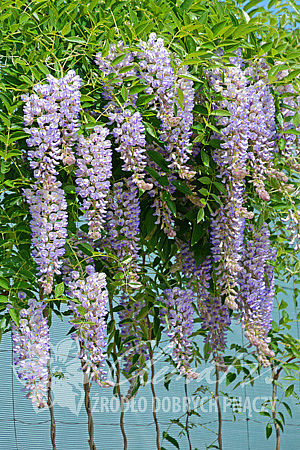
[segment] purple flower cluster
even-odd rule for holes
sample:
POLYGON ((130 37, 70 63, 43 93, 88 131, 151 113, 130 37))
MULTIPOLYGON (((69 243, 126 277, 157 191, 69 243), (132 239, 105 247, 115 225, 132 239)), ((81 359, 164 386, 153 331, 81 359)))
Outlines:
POLYGON ((73 312, 73 318, 71 322, 76 330, 72 335, 73 340, 78 338, 81 350, 79 356, 84 362, 83 370, 89 375, 91 380, 96 381, 99 385, 108 386, 111 384, 106 380, 106 373, 104 366, 106 355, 106 332, 107 328, 105 318, 107 313, 106 306, 108 299, 108 293, 106 287, 106 277, 104 273, 97 273, 92 265, 87 265, 85 269, 87 276, 83 276, 79 271, 73 270, 70 274, 70 280, 68 286, 70 295, 72 299, 70 302, 70 308, 73 312))
POLYGON ((238 276, 241 269, 241 258, 243 247, 245 220, 241 215, 241 211, 243 200, 243 188, 237 184, 227 185, 227 189, 228 195, 223 199, 224 203, 213 215, 211 222, 211 247, 212 257, 214 264, 214 273, 216 277, 217 296, 225 296, 225 302, 228 307, 232 309, 237 309, 236 296, 237 298, 238 276))
POLYGON ((24 194, 30 206, 33 250, 33 257, 38 266, 42 285, 46 294, 51 293, 54 275, 60 273, 61 262, 60 258, 64 253, 64 247, 67 234, 67 206, 61 184, 57 179, 57 166, 60 161, 69 165, 75 162, 72 147, 77 138, 77 133, 79 128, 78 117, 80 110, 80 77, 76 75, 74 71, 69 71, 65 77, 57 79, 50 75, 47 76, 48 84, 39 84, 34 87, 35 93, 31 95, 24 95, 21 99, 25 102, 24 109, 24 122, 26 126, 35 125, 24 129, 31 135, 27 140, 27 145, 35 148, 27 153, 28 158, 36 180, 31 189, 26 189, 24 194))
MULTIPOLYGON (((129 94, 127 100, 121 109, 115 98, 113 89, 108 83, 104 85, 104 96, 109 102, 106 108, 109 120, 109 124, 115 126, 112 132, 117 144, 120 144, 116 149, 120 154, 121 158, 124 162, 123 166, 123 170, 133 172, 133 180, 140 189, 146 190, 151 189, 152 185, 148 185, 143 179, 145 175, 144 170, 146 165, 145 144, 145 130, 140 113, 138 111, 132 112, 131 110, 135 105, 137 94, 129 94), (129 105, 131 109, 127 109, 129 105)), ((108 55, 102 56, 100 52, 96 56, 95 61, 102 73, 106 77, 111 74, 115 74, 114 85, 120 87, 123 83, 125 77, 137 75, 137 71, 133 64, 136 53, 132 52, 127 52, 122 41, 116 45, 111 43, 108 55), (115 64, 114 59, 121 56, 121 61, 115 64), (127 72, 126 68, 130 67, 127 72), (123 73, 122 69, 125 69, 123 73)))
POLYGON ((89 237, 93 239, 99 239, 101 236, 101 231, 105 218, 106 212, 107 196, 109 191, 110 185, 109 179, 112 174, 112 159, 111 142, 106 139, 109 132, 108 128, 96 126, 91 134, 87 139, 80 135, 77 148, 76 173, 77 194, 83 198, 83 203, 82 208, 85 212, 85 216, 89 221, 89 237))
POLYGON ((140 213, 140 208, 138 196, 138 189, 130 178, 122 182, 118 182, 113 185, 109 199, 105 228, 107 235, 101 242, 101 246, 116 255, 121 266, 121 270, 128 276, 129 281, 135 281, 138 277, 137 273, 139 269, 137 264, 138 256, 138 252, 140 213))
POLYGON ((248 155, 249 161, 249 165, 252 170, 251 178, 258 194, 263 200, 268 201, 270 197, 264 186, 264 180, 266 176, 272 176, 272 167, 275 150, 275 138, 276 134, 275 121, 275 105, 273 96, 269 87, 264 80, 258 80, 254 85, 248 87, 248 94, 251 101, 249 107, 249 142, 251 149, 248 155))
POLYGON ((20 98, 25 102, 24 109, 24 123, 26 127, 32 125, 36 122, 38 126, 33 126, 24 130, 32 136, 27 140, 28 147, 36 147, 36 150, 28 151, 28 157, 30 160, 30 166, 35 170, 34 174, 35 178, 39 179, 46 175, 46 171, 56 176, 55 166, 62 160, 64 164, 70 165, 75 162, 74 156, 72 152, 72 147, 77 139, 77 133, 79 129, 78 117, 81 109, 80 100, 80 94, 81 78, 71 69, 64 78, 58 79, 49 74, 47 76, 48 84, 38 84, 34 86, 35 94, 29 95, 24 95, 20 98))
MULTIPOLYGON (((243 70, 243 64, 240 51, 239 56, 229 59, 233 67, 226 67, 223 72, 219 69, 207 74, 209 80, 216 91, 221 93, 224 98, 217 106, 227 110, 232 116, 220 118, 217 122, 222 126, 221 135, 225 142, 221 144, 221 149, 214 152, 214 158, 220 168, 222 175, 236 178, 241 180, 249 174, 259 196, 267 201, 271 198, 265 188, 264 180, 269 176, 278 176, 277 172, 272 168, 275 149, 276 126, 275 121, 275 105, 273 96, 266 76, 260 75, 256 77, 256 72, 252 66, 243 70), (224 79, 221 78, 224 73, 224 79)), ((286 180, 283 173, 284 182, 286 180)))
POLYGON ((226 345, 226 332, 231 323, 227 306, 222 303, 220 296, 216 296, 210 293, 209 289, 211 277, 211 258, 207 257, 199 266, 196 265, 194 257, 186 244, 178 242, 180 252, 177 257, 177 260, 183 273, 188 280, 187 287, 193 290, 197 297, 197 302, 201 316, 203 329, 207 330, 207 334, 205 338, 205 343, 209 343, 214 361, 218 363, 221 368, 226 367, 222 357, 222 353, 226 345))
MULTIPOLYGON (((192 112, 194 104, 194 95, 193 82, 188 79, 188 75, 187 66, 180 67, 176 74, 171 63, 171 52, 165 48, 163 39, 157 37, 155 33, 151 33, 147 42, 141 42, 140 45, 142 52, 138 53, 139 63, 142 78, 145 79, 149 86, 144 92, 157 95, 154 100, 158 105, 157 117, 161 120, 161 131, 160 138, 165 144, 165 148, 167 151, 167 160, 172 168, 178 171, 180 178, 191 178, 196 174, 186 164, 192 152, 190 139, 191 135, 191 127, 193 123, 193 117, 192 112)), ((180 65, 181 61, 176 59, 175 64, 180 65)))
POLYGON ((64 248, 67 236, 67 204, 64 193, 60 182, 55 180, 55 177, 49 175, 41 184, 35 183, 31 189, 25 189, 24 194, 29 206, 31 216, 32 244, 33 248, 32 253, 33 258, 39 269, 40 281, 46 294, 50 294, 52 290, 54 277, 56 274, 60 274, 60 270, 62 263, 61 258, 64 253, 64 248))
POLYGON ((224 100, 217 106, 229 110, 230 116, 220 118, 217 123, 222 126, 221 136, 224 141, 219 148, 214 151, 213 157, 218 166, 219 172, 226 186, 227 194, 223 198, 223 204, 214 214, 211 224, 211 233, 212 255, 217 279, 218 295, 224 295, 227 306, 233 309, 237 309, 236 296, 237 298, 238 274, 241 269, 240 263, 244 237, 245 219, 253 217, 253 213, 247 211, 243 206, 245 194, 245 177, 247 173, 247 161, 249 157, 249 137, 254 138, 254 134, 251 130, 251 123, 252 105, 248 90, 248 81, 242 69, 243 65, 240 55, 230 60, 232 66, 225 68, 223 79, 221 70, 217 70, 207 74, 209 80, 216 91, 222 93, 224 100))
POLYGON ((45 407, 47 403, 48 375, 48 366, 50 363, 50 343, 48 322, 43 313, 45 304, 34 299, 29 299, 28 304, 29 308, 20 310, 19 318, 19 326, 11 321, 14 361, 18 378, 24 383, 26 395, 39 408, 45 407))
POLYGON ((143 179, 145 175, 144 170, 146 166, 146 161, 145 148, 146 144, 145 135, 145 130, 142 119, 141 114, 137 111, 133 113, 128 109, 126 109, 122 112, 113 112, 108 114, 111 124, 115 122, 116 126, 113 130, 113 135, 117 144, 120 144, 116 149, 120 154, 124 162, 123 166, 123 170, 133 172, 132 180, 141 190, 148 190, 152 188, 152 184, 145 183, 143 179))
POLYGON ((167 326, 168 332, 168 336, 171 341, 171 346, 173 349, 172 356, 177 363, 177 367, 182 375, 184 375, 190 378, 197 378, 199 375, 191 369, 190 362, 192 355, 192 345, 191 338, 193 331, 193 325, 194 321, 193 316, 193 308, 194 294, 191 289, 183 290, 178 288, 164 290, 164 297, 159 300, 165 303, 166 307, 161 309, 162 323, 167 326))
POLYGON ((270 350, 268 344, 270 340, 267 336, 271 327, 274 292, 273 268, 267 261, 274 261, 277 253, 271 249, 269 238, 270 234, 266 224, 259 230, 256 231, 251 227, 252 238, 247 240, 243 255, 243 268, 240 277, 240 283, 241 287, 239 295, 239 299, 242 325, 245 330, 245 335, 252 345, 257 347, 259 355, 259 361, 265 366, 269 365, 269 360, 265 357, 274 357, 274 352, 270 350))

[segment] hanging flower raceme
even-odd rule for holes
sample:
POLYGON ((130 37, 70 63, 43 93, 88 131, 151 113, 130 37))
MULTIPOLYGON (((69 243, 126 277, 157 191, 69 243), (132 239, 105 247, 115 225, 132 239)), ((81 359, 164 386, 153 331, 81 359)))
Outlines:
POLYGON ((227 194, 223 196, 223 203, 213 215, 211 222, 211 232, 212 256, 215 267, 216 282, 218 290, 218 295, 224 295, 227 306, 233 309, 237 309, 236 296, 237 298, 238 275, 241 269, 240 263, 244 237, 245 217, 253 218, 253 213, 247 211, 243 206, 245 194, 245 183, 244 179, 247 173, 249 123, 250 99, 247 94, 247 79, 242 71, 243 64, 241 58, 238 56, 229 60, 233 66, 224 69, 224 78, 222 83, 222 71, 215 71, 206 75, 217 92, 221 92, 224 99, 218 106, 229 111, 231 117, 221 117, 217 123, 223 127, 220 132, 223 143, 219 146, 222 148, 214 150, 213 157, 218 166, 219 173, 226 187, 227 194))
POLYGON ((243 247, 245 221, 244 217, 240 217, 243 201, 243 192, 242 187, 238 185, 232 186, 227 186, 228 196, 223 199, 224 203, 213 215, 211 222, 211 247, 212 257, 214 264, 214 273, 216 277, 216 285, 218 295, 225 296, 225 302, 228 307, 232 309, 237 309, 237 302, 236 304, 238 281, 238 275, 241 270, 241 258, 243 247))
POLYGON ((245 335, 252 345, 257 346, 259 357, 259 361, 265 366, 269 365, 268 357, 273 357, 274 353, 268 346, 270 340, 267 336, 271 328, 274 293, 273 267, 267 262, 276 260, 276 252, 270 248, 269 234, 270 234, 266 224, 259 230, 255 232, 251 226, 252 237, 247 240, 243 256, 243 269, 240 275, 240 281, 241 289, 239 295, 239 300, 241 311, 241 317, 242 325, 245 330, 245 335))
POLYGON ((80 347, 80 352, 79 357, 84 362, 83 369, 85 373, 89 375, 91 380, 95 381, 100 385, 105 387, 112 385, 106 378, 106 372, 104 368, 106 357, 106 334, 107 328, 105 318, 107 313, 106 306, 108 302, 108 293, 106 287, 106 277, 104 273, 96 273, 92 264, 85 267, 86 277, 76 270, 70 271, 70 280, 68 283, 69 294, 72 299, 69 304, 73 314, 71 321, 76 331, 72 335, 72 339, 78 339, 80 347))
POLYGON ((124 181, 118 182, 113 184, 109 199, 107 215, 105 226, 108 235, 100 241, 100 246, 104 248, 109 252, 116 256, 120 265, 120 269, 126 276, 128 283, 137 281, 139 268, 137 262, 139 249, 138 245, 139 241, 140 207, 137 187, 130 178, 124 181))
POLYGON ((204 342, 209 344, 214 361, 223 369, 225 366, 222 354, 226 346, 226 337, 227 329, 230 325, 231 321, 229 315, 228 307, 222 303, 221 298, 214 295, 209 291, 211 276, 211 258, 207 256, 201 264, 197 266, 195 262, 194 256, 186 244, 178 242, 180 251, 177 256, 177 262, 188 281, 187 285, 189 289, 193 289, 194 293, 197 298, 197 302, 202 321, 202 327, 207 333, 204 342))
MULTIPOLYGON (((113 126, 112 133, 118 146, 116 149, 120 154, 120 156, 123 161, 123 170, 133 172, 133 180, 140 189, 146 190, 151 189, 152 185, 145 183, 144 179, 145 175, 146 160, 145 147, 145 129, 142 120, 141 114, 137 111, 132 112, 137 98, 137 94, 127 94, 127 99, 124 104, 122 110, 116 100, 113 88, 108 82, 104 86, 104 98, 110 101, 105 107, 109 120, 109 125, 113 126)), ((97 54, 95 61, 102 73, 106 76, 113 74, 115 75, 114 86, 121 87, 125 77, 138 75, 136 68, 132 67, 132 70, 122 73, 122 68, 132 65, 135 53, 127 52, 122 41, 116 45, 111 43, 108 55, 104 56, 100 53, 97 54), (115 64, 114 59, 121 57, 121 61, 115 64)))
MULTIPOLYGON (((188 71, 186 66, 182 66, 175 72, 172 66, 172 56, 170 51, 165 47, 163 39, 157 37, 155 33, 151 33, 147 42, 140 42, 141 52, 137 54, 141 71, 141 76, 147 83, 149 87, 144 91, 148 94, 152 94, 155 96, 153 102, 157 104, 157 116, 161 121, 161 128, 160 139, 164 142, 167 155, 166 160, 170 162, 170 167, 178 171, 180 177, 189 179, 194 177, 195 172, 190 169, 187 164, 192 152, 190 139, 192 134, 191 129, 193 122, 194 93, 193 82, 188 79, 188 71)), ((180 66, 181 61, 177 58, 174 62, 176 66, 180 66)))
POLYGON ((145 175, 144 171, 146 166, 146 159, 145 148, 146 144, 145 135, 145 130, 140 112, 137 111, 133 113, 128 109, 121 112, 113 112, 108 114, 111 124, 115 123, 116 126, 113 130, 113 135, 118 146, 116 149, 120 154, 124 162, 123 167, 122 165, 123 170, 133 172, 132 180, 141 190, 148 190, 152 188, 152 184, 146 183, 143 179, 145 175))
MULTIPOLYGON (((264 79, 258 80, 254 85, 248 87, 247 91, 248 95, 251 100, 249 107, 249 114, 248 118, 249 122, 249 144, 251 149, 248 154, 250 168, 252 169, 251 174, 252 181, 260 198, 267 201, 270 200, 270 196, 265 187, 264 183, 265 177, 278 176, 278 172, 274 173, 273 164, 275 149, 276 126, 275 121, 275 106, 274 99, 269 86, 264 79)), ((281 174, 282 181, 287 181, 286 175, 281 174)))
POLYGON ((43 313, 46 304, 33 299, 28 299, 28 309, 22 309, 19 314, 19 326, 13 320, 11 323, 13 347, 14 363, 18 377, 24 385, 24 389, 28 398, 39 408, 45 407, 47 403, 48 375, 48 366, 50 363, 50 343, 48 322, 43 313))
POLYGON ((76 162, 77 166, 76 174, 77 194, 84 199, 82 208, 85 212, 85 216, 89 221, 89 230, 88 234, 90 238, 95 240, 100 238, 106 213, 107 196, 110 188, 110 178, 112 174, 112 157, 111 142, 105 138, 109 133, 108 128, 96 126, 91 135, 87 138, 79 135, 79 142, 77 148, 77 158, 76 162))
POLYGON ((161 301, 165 303, 166 307, 161 310, 162 323, 167 327, 169 337, 171 341, 170 345, 173 348, 172 355, 181 374, 191 378, 196 378, 200 375, 193 371, 190 365, 190 361, 192 356, 192 343, 191 338, 193 331, 193 325, 194 321, 193 316, 194 310, 193 308, 194 294, 191 289, 183 290, 178 288, 164 290, 164 297, 160 298, 161 301))
POLYGON ((61 257, 64 253, 64 249, 67 233, 67 205, 61 183, 57 179, 58 174, 57 167, 61 160, 64 164, 73 164, 75 160, 72 150, 72 146, 77 139, 78 123, 78 117, 80 109, 80 94, 79 90, 81 81, 74 71, 70 71, 64 78, 57 79, 50 75, 47 76, 48 84, 39 84, 34 87, 35 94, 21 96, 24 103, 24 122, 26 126, 35 125, 24 129, 31 135, 27 140, 27 146, 35 148, 26 153, 36 181, 31 189, 27 189, 23 192, 30 206, 33 250, 32 254, 39 270, 40 281, 46 294, 51 294, 54 276, 60 273, 61 257))
POLYGON ((49 74, 47 76, 48 84, 38 84, 34 86, 35 94, 29 95, 24 95, 20 98, 25 102, 24 109, 24 123, 27 128, 24 130, 29 133, 30 137, 27 141, 28 147, 36 147, 36 149, 28 152, 27 156, 30 161, 30 166, 35 170, 34 174, 37 181, 41 178, 43 172, 49 172, 55 175, 54 168, 61 159, 64 164, 70 165, 75 162, 72 147, 77 139, 77 133, 79 129, 79 124, 78 119, 81 108, 80 101, 80 93, 81 79, 72 69, 66 76, 58 79, 49 74), (31 126, 36 122, 37 126, 31 126))
POLYGON ((61 183, 55 180, 55 177, 48 176, 44 181, 42 185, 35 184, 32 189, 25 189, 24 194, 29 206, 31 216, 32 244, 33 248, 32 255, 39 269, 38 275, 40 276, 40 281, 46 294, 51 293, 52 289, 54 276, 61 273, 60 270, 62 262, 61 259, 64 253, 64 248, 67 236, 67 204, 65 199, 64 192, 61 188, 61 183))

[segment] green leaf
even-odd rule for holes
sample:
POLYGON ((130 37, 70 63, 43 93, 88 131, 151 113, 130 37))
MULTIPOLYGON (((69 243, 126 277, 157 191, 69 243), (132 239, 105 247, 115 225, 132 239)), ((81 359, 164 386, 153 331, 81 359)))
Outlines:
POLYGON ((9 290, 10 289, 10 285, 8 281, 4 278, 0 278, 0 287, 1 287, 6 290, 9 290))
POLYGON ((63 36, 67 34, 71 31, 71 27, 72 23, 71 21, 68 21, 64 26, 61 31, 61 33, 63 36))
POLYGON ((199 193, 203 195, 204 196, 208 196, 209 195, 209 191, 205 188, 201 188, 199 191, 199 193))
POLYGON ((199 180, 202 184, 211 184, 212 182, 212 181, 209 177, 203 176, 205 177, 200 177, 199 180))
POLYGON ((124 101, 126 102, 126 101, 128 97, 128 92, 125 86, 123 85, 121 89, 121 94, 124 101))
POLYGON ((166 172, 168 172, 170 171, 166 162, 163 156, 158 152, 154 150, 151 149, 146 151, 151 160, 153 161, 161 168, 166 172))
POLYGON ((55 287, 55 297, 58 298, 64 293, 64 284, 63 282, 61 283, 56 286, 55 287))
POLYGON ((139 312, 136 317, 136 320, 139 320, 143 318, 147 315, 149 310, 148 306, 144 306, 139 312))
POLYGON ((9 143, 11 143, 18 140, 25 138, 28 138, 29 136, 28 134, 23 132, 24 131, 19 131, 12 133, 10 136, 9 143))
POLYGON ((235 380, 237 375, 234 373, 231 372, 227 374, 226 379, 226 386, 227 386, 235 380))
POLYGON ((0 295, 0 303, 8 303, 8 298, 6 296, 0 295))
POLYGON ((209 156, 207 154, 204 150, 201 150, 201 158, 203 162, 203 164, 207 167, 209 167, 209 156))
POLYGON ((169 181, 167 177, 166 176, 162 176, 154 169, 150 167, 146 167, 146 169, 145 170, 161 185, 166 187, 169 186, 169 181))
POLYGON ((141 95, 140 95, 136 102, 137 107, 138 106, 141 106, 147 104, 154 99, 155 99, 156 95, 154 94, 143 94, 141 95))
POLYGON ((211 114, 214 116, 228 117, 232 115, 229 111, 225 110, 213 110, 211 114))
POLYGON ((194 222, 194 224, 191 239, 191 246, 194 246, 198 241, 199 243, 200 237, 201 239, 203 229, 203 225, 200 225, 196 222, 194 222))
POLYGON ((293 80, 298 77, 298 76, 300 73, 300 69, 297 69, 289 73, 289 75, 288 75, 281 80, 282 83, 287 83, 293 80))
POLYGON ((266 427, 266 437, 268 440, 271 435, 272 433, 272 426, 269 424, 267 424, 266 427))
POLYGON ((183 12, 188 11, 190 7, 191 7, 195 0, 184 0, 184 1, 180 7, 180 10, 183 12))
POLYGON ((293 394, 294 390, 294 385, 292 384, 293 385, 289 385, 285 391, 285 397, 288 397, 293 394))
POLYGON ((19 325, 19 315, 17 311, 15 309, 11 308, 9 310, 9 314, 11 318, 15 323, 18 327, 19 325))
POLYGON ((115 59, 114 58, 110 64, 113 66, 115 66, 121 62, 122 62, 126 55, 125 52, 123 55, 117 56, 115 59))
POLYGON ((286 141, 282 138, 280 138, 278 142, 278 146, 281 151, 285 149, 286 145, 286 141))
POLYGON ((95 99, 92 97, 88 95, 81 95, 80 99, 82 103, 83 102, 95 102, 95 99))
POLYGON ((169 199, 166 199, 165 201, 168 207, 174 216, 175 218, 176 216, 176 203, 173 201, 169 199))
POLYGON ((94 252, 94 250, 92 246, 90 244, 86 243, 79 243, 78 245, 78 249, 82 251, 85 254, 89 256, 92 256, 94 252))
POLYGON ((133 86, 129 89, 129 93, 130 95, 139 93, 143 91, 147 88, 147 85, 138 84, 138 85, 133 86))
POLYGON ((128 65, 130 66, 125 66, 120 68, 118 71, 121 75, 122 74, 132 70, 135 66, 133 65, 128 65))
POLYGON ((300 124, 300 113, 298 112, 294 115, 293 120, 294 124, 297 128, 300 124))
POLYGON ((86 40, 82 38, 78 37, 69 37, 71 38, 66 38, 65 40, 72 43, 85 44, 86 44, 86 40))
POLYGON ((196 82, 200 82, 203 83, 203 80, 200 79, 192 75, 179 75, 179 78, 181 78, 189 80, 196 82))
POLYGON ((197 216, 197 223, 198 223, 204 219, 204 209, 202 208, 200 209, 199 210, 197 216))
POLYGON ((219 35, 221 31, 225 28, 228 23, 227 21, 222 21, 222 22, 215 24, 212 28, 212 32, 214 36, 215 36, 219 35))
POLYGON ((298 135, 300 136, 300 132, 298 130, 288 129, 289 130, 285 130, 283 133, 287 134, 291 134, 298 135))
POLYGON ((224 184, 220 182, 214 181, 213 184, 219 191, 225 194, 227 194, 227 191, 224 184))
POLYGON ((193 193, 189 187, 182 181, 180 180, 175 180, 173 181, 172 182, 173 186, 175 186, 179 191, 188 195, 192 195, 193 193))
POLYGON ((180 448, 178 443, 176 439, 171 436, 166 432, 163 432, 163 438, 165 439, 172 444, 178 449, 180 448))
POLYGON ((50 73, 50 69, 45 66, 44 64, 39 61, 36 64, 40 71, 46 75, 50 73))
MULTIPOLYGON (((151 124, 148 122, 144 122, 144 126, 147 133, 151 136, 155 138, 157 138, 156 131, 152 124, 151 124)), ((161 155, 161 158, 165 161, 163 157, 161 155)), ((150 150, 148 152, 147 150, 148 155, 150 150)), ((158 153, 157 151, 156 153, 158 153)))
POLYGON ((182 107, 183 105, 184 100, 184 96, 183 91, 179 88, 177 88, 178 100, 179 105, 182 107))
POLYGON ((291 418, 292 418, 292 411, 290 407, 286 402, 282 402, 282 403, 288 412, 291 418))
POLYGON ((236 27, 233 33, 233 37, 236 38, 238 38, 246 35, 254 31, 260 32, 266 27, 259 25, 244 24, 236 27))

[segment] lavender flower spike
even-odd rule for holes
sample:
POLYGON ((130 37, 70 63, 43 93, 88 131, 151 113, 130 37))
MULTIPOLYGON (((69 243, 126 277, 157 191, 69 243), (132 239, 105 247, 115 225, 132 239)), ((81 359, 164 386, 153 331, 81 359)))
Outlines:
POLYGON ((89 219, 89 237, 93 239, 99 239, 101 236, 101 231, 105 219, 106 211, 107 197, 110 185, 109 179, 112 173, 112 157, 111 142, 105 138, 109 133, 108 128, 96 126, 89 138, 84 138, 81 134, 77 150, 78 157, 76 162, 77 166, 76 174, 77 194, 84 198, 82 208, 85 212, 85 216, 89 219))
POLYGON ((25 385, 26 396, 39 408, 45 407, 47 403, 48 375, 48 365, 50 362, 50 346, 49 329, 47 320, 43 315, 45 304, 29 298, 28 302, 29 308, 20 310, 20 314, 19 327, 15 322, 11 321, 13 347, 14 363, 18 377, 25 385))
POLYGON ((90 376, 91 380, 95 381, 100 385, 106 387, 112 384, 106 378, 106 373, 104 366, 106 355, 106 324, 105 317, 107 313, 106 306, 108 299, 108 293, 106 287, 106 277, 104 273, 97 273, 92 265, 88 265, 86 268, 87 277, 83 277, 75 270, 71 271, 68 285, 72 299, 70 302, 70 308, 73 312, 73 325, 76 330, 72 335, 72 339, 78 339, 80 344, 81 349, 79 357, 85 363, 83 369, 90 376))

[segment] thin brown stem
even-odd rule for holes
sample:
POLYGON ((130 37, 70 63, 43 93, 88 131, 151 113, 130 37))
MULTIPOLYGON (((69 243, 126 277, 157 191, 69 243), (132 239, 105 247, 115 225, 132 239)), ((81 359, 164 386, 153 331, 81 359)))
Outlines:
POLYGON ((185 377, 185 381, 184 385, 185 389, 185 393, 187 404, 187 409, 186 422, 185 427, 188 441, 189 445, 189 450, 192 450, 191 439, 190 440, 189 425, 189 418, 191 414, 190 407, 190 405, 188 397, 187 382, 187 377, 185 377))
POLYGON ((278 379, 280 372, 282 368, 279 368, 276 372, 272 363, 272 379, 273 377, 272 384, 272 416, 276 433, 276 450, 280 450, 280 440, 281 442, 280 430, 279 426, 276 420, 276 412, 277 392, 277 386, 276 382, 278 379))
POLYGON ((153 417, 156 429, 156 444, 157 450, 160 450, 160 431, 156 412, 157 406, 157 399, 154 386, 154 380, 155 372, 154 368, 153 351, 151 345, 151 324, 148 316, 147 314, 148 335, 149 355, 151 367, 151 390, 153 398, 153 407, 152 409, 153 417))
POLYGON ((88 425, 89 441, 88 439, 90 450, 96 450, 96 447, 94 441, 94 427, 93 420, 91 412, 91 407, 90 394, 89 396, 91 386, 88 375, 84 369, 85 365, 85 361, 81 361, 84 377, 84 383, 83 381, 84 386, 85 398, 85 407, 88 418, 88 425))
POLYGON ((49 409, 50 415, 50 432, 51 442, 53 450, 56 450, 56 446, 55 442, 56 438, 56 425, 55 421, 53 404, 52 393, 51 386, 52 388, 52 382, 50 364, 50 357, 49 360, 47 364, 48 374, 48 390, 47 395, 48 393, 47 404, 49 409))
MULTIPOLYGON (((54 414, 54 411, 52 395, 52 388, 51 365, 51 352, 49 348, 49 358, 47 364, 48 377, 47 398, 47 404, 49 409, 50 417, 50 434, 51 442, 53 450, 56 450, 56 426, 54 414)), ((39 295, 41 302, 43 302, 44 298, 44 292, 42 288, 40 286, 39 295)), ((43 316, 48 319, 50 314, 46 307, 43 312, 43 316)))
POLYGON ((216 366, 216 381, 215 396, 215 400, 217 405, 218 415, 218 438, 219 450, 222 450, 222 417, 220 404, 219 399, 219 368, 217 364, 216 366))
MULTIPOLYGON (((124 423, 125 410, 124 409, 124 399, 120 389, 120 368, 118 360, 116 356, 116 382, 117 380, 116 386, 118 398, 119 398, 121 411, 120 416, 120 427, 123 439, 123 446, 124 450, 127 450, 127 438, 124 423)), ((109 296, 110 315, 112 321, 114 320, 113 311, 113 305, 111 296, 109 296)), ((114 341, 113 346, 113 351, 115 355, 116 355, 116 345, 114 341)))

